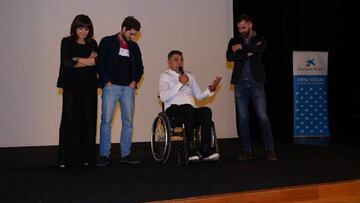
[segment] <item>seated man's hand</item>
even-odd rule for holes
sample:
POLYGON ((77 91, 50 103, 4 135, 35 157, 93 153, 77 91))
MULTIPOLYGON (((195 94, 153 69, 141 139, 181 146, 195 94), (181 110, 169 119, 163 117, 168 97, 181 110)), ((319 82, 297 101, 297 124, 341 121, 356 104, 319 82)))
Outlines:
POLYGON ((110 81, 109 80, 106 84, 106 86, 110 87, 111 85, 112 87, 112 82, 110 81))
POLYGON ((223 77, 217 76, 216 77, 213 82, 209 87, 210 92, 214 92, 216 89, 222 78, 223 77))
POLYGON ((185 74, 183 74, 179 76, 179 82, 183 84, 184 85, 188 83, 189 79, 187 75, 185 74))

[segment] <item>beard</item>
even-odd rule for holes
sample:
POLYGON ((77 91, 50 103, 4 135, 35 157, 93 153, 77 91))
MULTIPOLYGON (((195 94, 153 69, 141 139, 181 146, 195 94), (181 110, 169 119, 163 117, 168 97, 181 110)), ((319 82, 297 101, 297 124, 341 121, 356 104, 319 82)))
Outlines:
POLYGON ((247 32, 241 32, 240 35, 245 38, 248 38, 250 34, 250 31, 245 31, 247 32))
POLYGON ((127 38, 124 34, 125 33, 121 33, 122 37, 126 42, 131 41, 128 39, 127 38))

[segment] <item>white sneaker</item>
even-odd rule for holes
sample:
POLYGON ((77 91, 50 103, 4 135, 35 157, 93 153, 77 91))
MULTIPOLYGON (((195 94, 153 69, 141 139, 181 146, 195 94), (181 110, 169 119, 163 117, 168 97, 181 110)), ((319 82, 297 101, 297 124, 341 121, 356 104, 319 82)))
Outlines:
POLYGON ((203 159, 204 160, 219 160, 220 156, 219 153, 214 153, 209 156, 203 159))
POLYGON ((197 155, 192 155, 194 156, 189 156, 188 160, 191 161, 197 161, 201 158, 197 155))

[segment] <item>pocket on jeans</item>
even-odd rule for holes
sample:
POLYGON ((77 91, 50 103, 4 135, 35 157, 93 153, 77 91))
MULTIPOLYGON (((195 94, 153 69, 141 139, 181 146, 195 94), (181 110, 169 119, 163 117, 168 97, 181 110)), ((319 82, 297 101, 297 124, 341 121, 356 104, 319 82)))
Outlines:
POLYGON ((107 86, 106 84, 102 90, 103 92, 110 93, 113 85, 107 86))
POLYGON ((136 89, 129 87, 131 86, 127 86, 127 88, 133 91, 136 89))

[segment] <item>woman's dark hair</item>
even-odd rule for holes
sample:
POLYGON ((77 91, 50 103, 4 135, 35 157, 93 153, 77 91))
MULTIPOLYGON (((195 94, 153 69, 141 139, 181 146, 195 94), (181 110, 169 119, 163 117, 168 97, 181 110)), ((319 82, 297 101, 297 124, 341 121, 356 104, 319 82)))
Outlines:
POLYGON ((236 22, 237 24, 241 22, 242 21, 248 22, 252 22, 252 20, 250 16, 248 14, 245 13, 241 14, 241 15, 237 17, 236 22))
POLYGON ((177 50, 173 50, 169 52, 168 55, 168 60, 170 60, 170 59, 173 55, 177 55, 182 56, 183 53, 181 51, 177 50))
POLYGON ((125 18, 123 22, 121 27, 123 28, 124 27, 127 29, 125 30, 129 30, 133 29, 137 31, 140 31, 141 25, 139 21, 132 16, 129 16, 125 18))
POLYGON ((76 33, 76 29, 80 27, 87 28, 89 29, 89 32, 86 38, 85 37, 85 41, 87 41, 92 38, 93 38, 94 31, 93 29, 93 25, 90 18, 87 15, 81 14, 75 17, 71 25, 70 34, 70 35, 75 41, 78 40, 78 37, 76 33))

